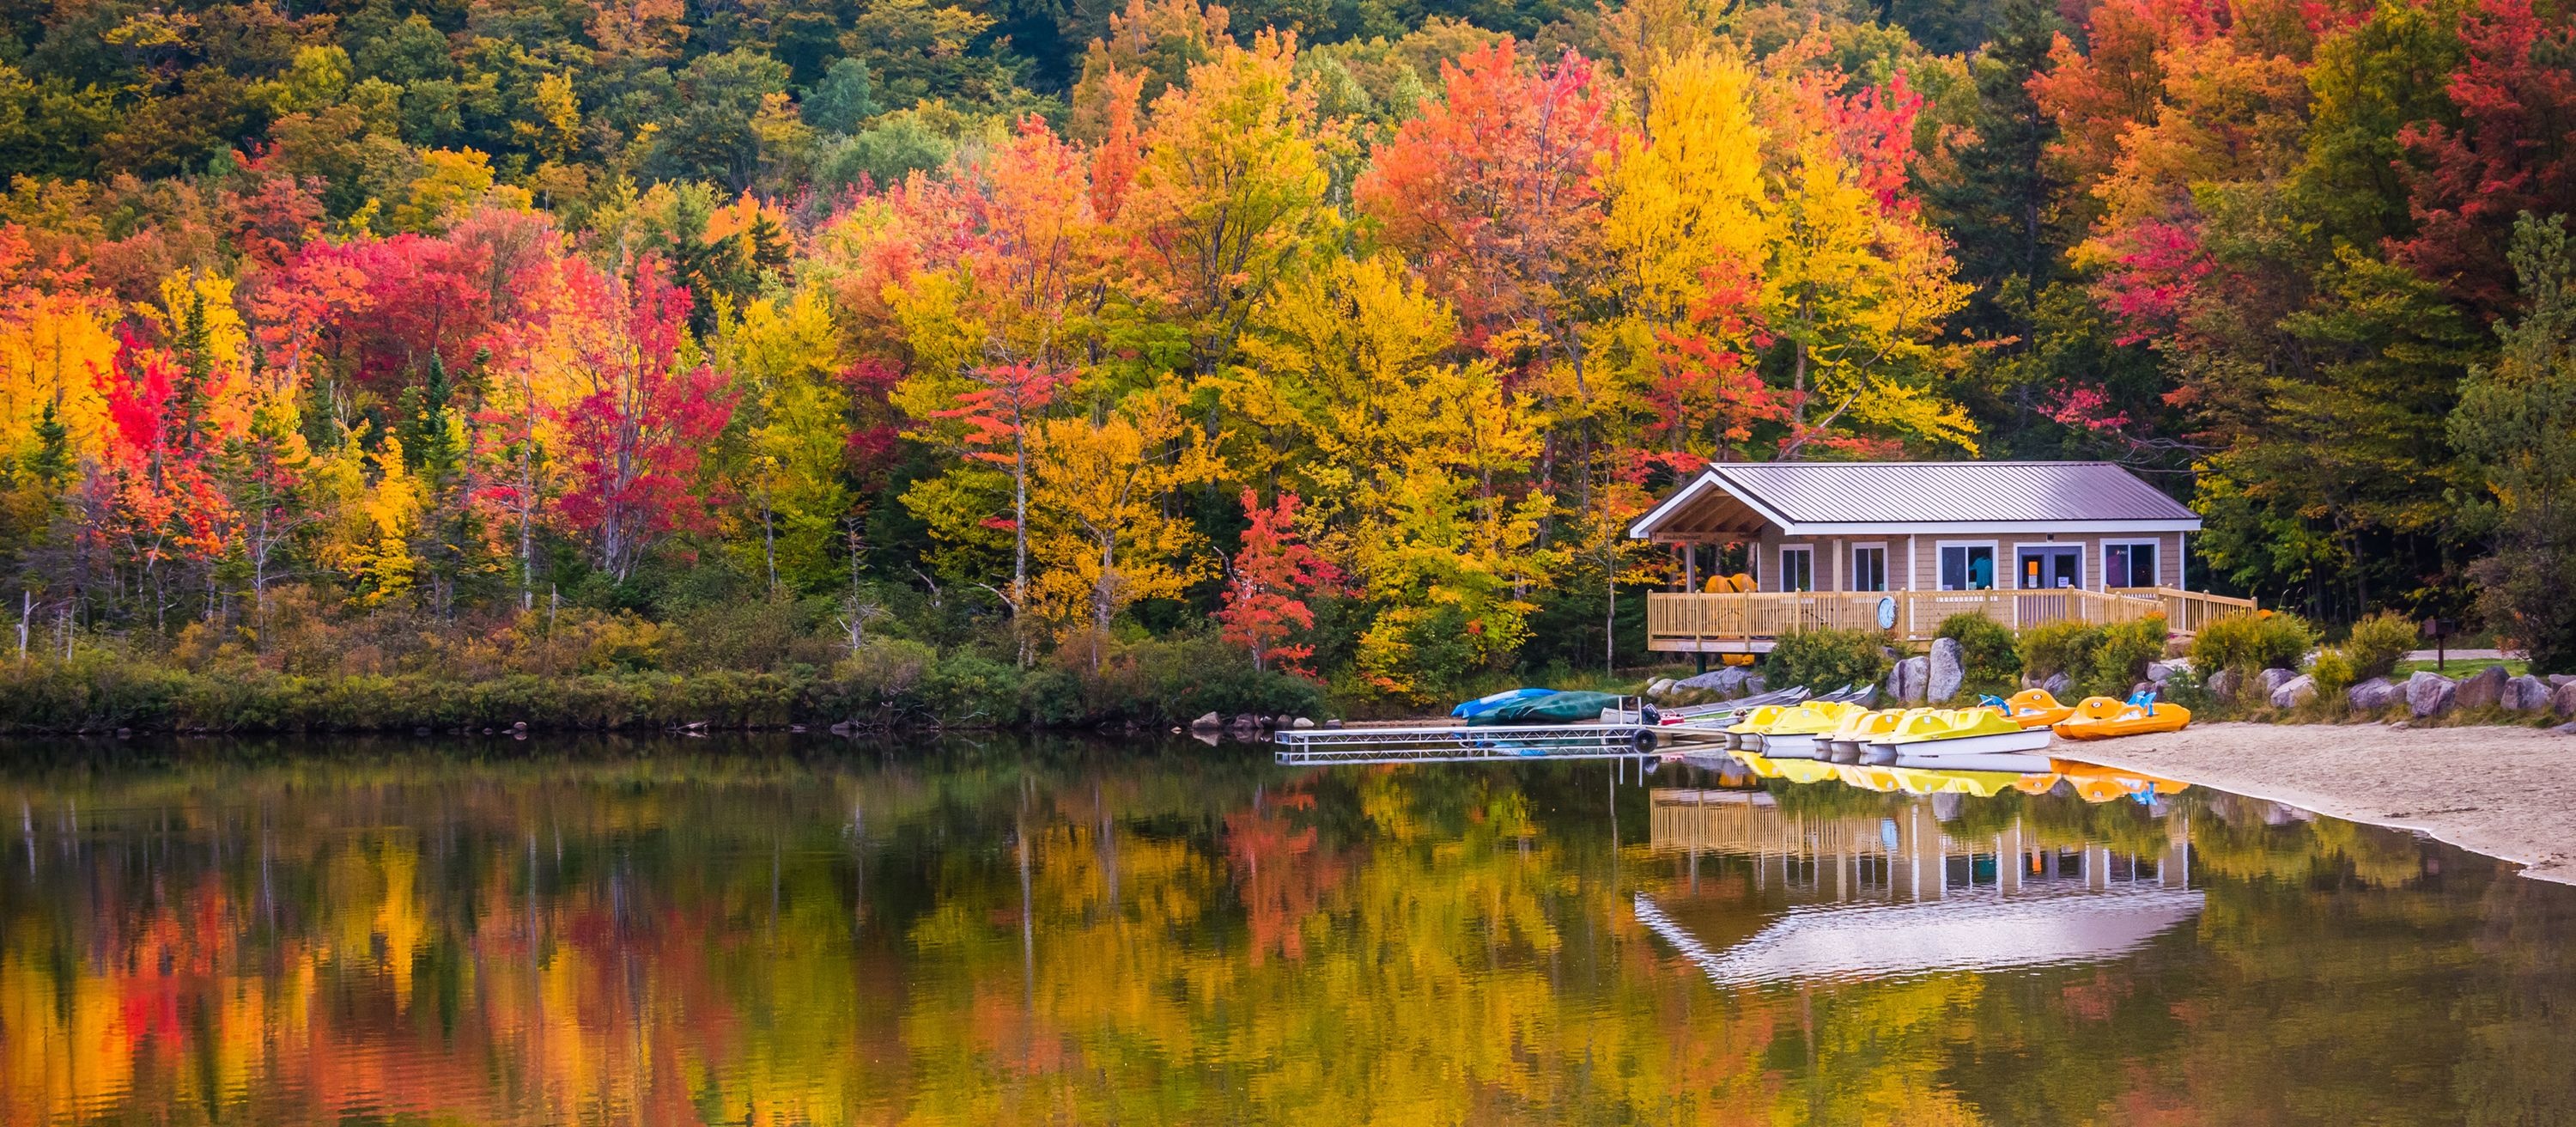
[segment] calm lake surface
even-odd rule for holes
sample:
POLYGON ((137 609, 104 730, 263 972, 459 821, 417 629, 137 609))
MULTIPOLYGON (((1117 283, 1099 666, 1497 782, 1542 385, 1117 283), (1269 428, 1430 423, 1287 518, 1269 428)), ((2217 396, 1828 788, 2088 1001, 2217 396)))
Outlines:
POLYGON ((1296 1123, 2562 1123, 2576 1120, 2576 892, 2448 847, 2223 794, 1916 796, 1666 766, 1648 777, 1608 763, 1282 769, 1259 747, 991 738, 890 747, 785 736, 753 739, 6 745, 0 787, 0 1122, 1296 1123))

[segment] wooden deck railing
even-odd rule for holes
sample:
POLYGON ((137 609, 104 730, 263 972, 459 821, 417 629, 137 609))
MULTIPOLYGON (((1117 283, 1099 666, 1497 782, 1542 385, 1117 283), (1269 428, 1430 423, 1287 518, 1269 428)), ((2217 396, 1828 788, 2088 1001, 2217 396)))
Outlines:
POLYGON ((2198 633, 2207 623, 2226 616, 2254 612, 2258 607, 2254 600, 2215 595, 2159 586, 2150 588, 2114 588, 2111 593, 2132 597, 2155 599, 2163 603, 2170 631, 2187 636, 2198 633))
POLYGON ((1648 593, 1647 624, 1649 650, 1669 652, 1741 652, 1764 649, 1781 636, 1822 629, 1878 631, 1882 602, 1892 603, 1894 638, 1909 642, 1930 641, 1942 621, 1956 614, 1975 613, 2015 630, 2061 620, 2104 626, 2164 614, 2172 631, 2189 635, 2220 616, 2251 611, 2253 602, 2168 588, 2143 588, 2104 592, 2068 588, 2051 590, 1739 593, 1721 594, 1648 593))

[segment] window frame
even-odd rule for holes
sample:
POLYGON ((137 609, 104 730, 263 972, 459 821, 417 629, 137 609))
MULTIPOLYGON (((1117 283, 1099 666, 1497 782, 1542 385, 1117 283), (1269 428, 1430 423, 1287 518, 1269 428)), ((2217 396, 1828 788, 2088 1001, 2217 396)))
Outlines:
POLYGON ((1783 593, 1815 593, 1815 571, 1814 560, 1816 548, 1814 544, 1780 544, 1776 553, 1780 572, 1777 590, 1783 593), (1793 553, 1803 554, 1806 558, 1804 572, 1805 586, 1799 589, 1788 586, 1793 572, 1787 558, 1793 553))
POLYGON ((1865 593, 1883 593, 1893 590, 1889 543, 1883 541, 1871 542, 1855 542, 1845 545, 1851 557, 1845 561, 1848 567, 1845 585, 1847 591, 1865 593), (1858 558, 1861 552, 1873 550, 1879 553, 1879 586, 1874 589, 1864 589, 1857 586, 1858 558))
POLYGON ((1936 540, 1935 567, 1936 591, 1988 591, 2003 590, 1993 582, 1999 578, 2002 550, 2000 541, 1990 540, 1936 540), (1990 570, 1989 574, 1990 584, 1986 589, 1966 586, 1968 558, 1963 552, 1962 586, 1954 587, 1946 585, 1946 551, 1953 547, 1964 549, 1985 548, 1989 554, 1990 570))
POLYGON ((2160 537, 2139 538, 2105 539, 2100 542, 2100 589, 2106 591, 2121 589, 2138 589, 2138 585, 2132 584, 2115 585, 2111 583, 2110 551, 2115 547, 2132 549, 2126 558, 2127 578, 2135 578, 2135 548, 2146 547, 2156 555, 2150 570, 2151 578, 2157 581, 2145 587, 2161 587, 2162 561, 2162 546, 2160 537))

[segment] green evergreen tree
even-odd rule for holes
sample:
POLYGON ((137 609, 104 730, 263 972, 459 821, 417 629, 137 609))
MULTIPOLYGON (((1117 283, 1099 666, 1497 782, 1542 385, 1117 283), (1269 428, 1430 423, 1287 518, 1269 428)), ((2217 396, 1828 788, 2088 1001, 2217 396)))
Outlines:
POLYGON ((2493 626, 2527 649, 2536 672, 2576 672, 2576 254, 2569 248, 2564 215, 2540 220, 2525 212, 2518 220, 2510 258, 2526 307, 2520 319, 2499 328, 2503 348, 2496 364, 2472 368, 2450 422, 2451 440, 2484 470, 2496 517, 2494 552, 2471 569, 2480 586, 2479 604, 2493 626))

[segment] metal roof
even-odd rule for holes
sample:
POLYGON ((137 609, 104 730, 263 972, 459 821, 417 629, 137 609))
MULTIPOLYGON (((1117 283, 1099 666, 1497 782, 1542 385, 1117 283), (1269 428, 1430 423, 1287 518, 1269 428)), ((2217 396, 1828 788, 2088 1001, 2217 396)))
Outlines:
POLYGON ((2204 907, 2203 891, 2116 883, 2104 890, 2054 890, 2003 896, 1990 891, 1928 902, 1798 907, 1752 937, 1722 950, 1711 949, 1670 919, 1645 892, 1635 895, 1636 918, 1676 947, 1720 986, 1913 976, 1948 971, 1996 971, 2027 967, 2075 965, 2119 959, 2198 915, 2204 907))
POLYGON ((2195 514, 2115 462, 1953 461, 1949 462, 1818 462, 1718 463, 1630 527, 1631 537, 1646 538, 1713 488, 1741 502, 1767 522, 1792 533, 1840 533, 1962 531, 2142 532, 2197 531, 2201 522, 2195 514))

